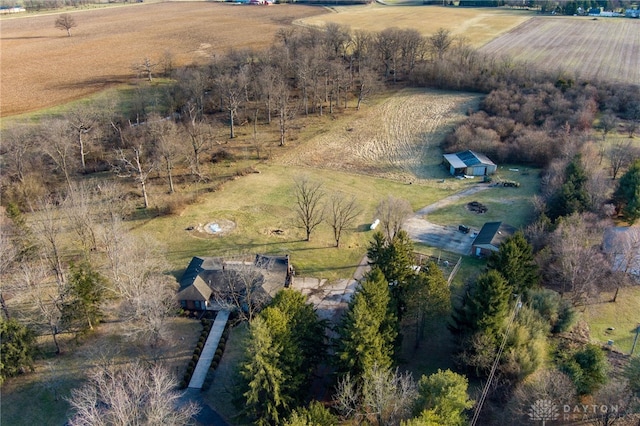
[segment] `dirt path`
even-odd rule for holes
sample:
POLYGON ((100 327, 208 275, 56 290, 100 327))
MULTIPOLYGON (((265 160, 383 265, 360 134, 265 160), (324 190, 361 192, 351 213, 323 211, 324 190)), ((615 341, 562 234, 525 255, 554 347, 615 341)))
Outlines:
POLYGON ((471 195, 490 188, 489 184, 479 184, 442 199, 417 211, 414 215, 419 217, 426 215, 440 209, 452 204, 457 201, 461 198, 471 195))

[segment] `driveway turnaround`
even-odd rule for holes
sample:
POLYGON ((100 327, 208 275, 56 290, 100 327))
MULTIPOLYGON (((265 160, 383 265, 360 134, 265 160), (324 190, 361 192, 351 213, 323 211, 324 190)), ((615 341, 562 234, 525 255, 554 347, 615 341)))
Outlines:
POLYGON ((189 383, 188 388, 201 389, 205 380, 209 368, 213 359, 221 337, 227 322, 229 315, 229 311, 225 310, 221 310, 217 314, 205 344, 203 348, 189 383))
POLYGON ((409 235, 412 240, 447 251, 463 255, 470 255, 472 244, 479 230, 471 228, 469 233, 463 233, 458 230, 458 224, 454 224, 447 226, 439 225, 432 223, 427 220, 428 214, 440 209, 457 201, 461 198, 490 188, 489 184, 479 184, 443 199, 433 204, 420 209, 403 224, 403 228, 409 235))

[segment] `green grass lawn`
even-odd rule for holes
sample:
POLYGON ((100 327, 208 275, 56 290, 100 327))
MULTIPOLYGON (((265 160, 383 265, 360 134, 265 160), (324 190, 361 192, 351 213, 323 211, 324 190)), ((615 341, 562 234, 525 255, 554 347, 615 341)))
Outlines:
MULTIPOLYGON (((612 339, 614 343, 613 347, 626 354, 630 353, 635 335, 636 328, 640 323, 640 287, 636 285, 632 287, 621 288, 615 303, 607 302, 613 298, 613 293, 602 294, 600 299, 606 302, 589 305, 585 307, 582 316, 589 326, 591 339, 600 344, 605 344, 612 339), (608 330, 611 326, 614 330, 608 330)), ((635 350, 636 355, 640 355, 640 341, 635 350)))
POLYGON ((522 185, 518 188, 508 187, 495 187, 461 199, 450 205, 429 214, 425 219, 441 225, 462 224, 479 229, 487 222, 502 221, 517 228, 527 225, 534 217, 532 200, 533 196, 539 193, 540 184, 539 169, 526 169, 516 166, 501 166, 494 177, 494 181, 505 180, 517 181, 522 185), (467 204, 473 201, 480 202, 488 208, 487 212, 482 214, 474 213, 467 209, 467 204), (509 169, 519 169, 513 172, 509 169))
POLYGON ((292 172, 289 168, 281 166, 258 165, 259 174, 251 174, 224 184, 221 190, 201 196, 201 202, 186 207, 180 215, 162 217, 138 223, 134 232, 151 236, 165 245, 167 256, 176 276, 185 268, 192 256, 208 256, 263 253, 280 254, 290 253, 298 275, 310 276, 332 280, 351 276, 357 264, 365 253, 372 234, 368 226, 374 219, 375 208, 379 201, 390 195, 409 200, 415 210, 452 193, 454 187, 433 185, 406 184, 365 176, 332 171, 311 169, 292 172), (326 193, 330 194, 338 191, 355 196, 361 208, 361 212, 352 228, 347 231, 341 240, 341 248, 335 249, 331 227, 323 223, 311 234, 311 242, 304 241, 304 232, 295 225, 295 200, 293 191, 294 177, 303 172, 311 179, 323 182, 326 193), (191 226, 203 225, 220 219, 232 220, 237 226, 229 235, 217 236, 185 230, 191 226), (283 231, 280 235, 275 235, 274 230, 283 231))

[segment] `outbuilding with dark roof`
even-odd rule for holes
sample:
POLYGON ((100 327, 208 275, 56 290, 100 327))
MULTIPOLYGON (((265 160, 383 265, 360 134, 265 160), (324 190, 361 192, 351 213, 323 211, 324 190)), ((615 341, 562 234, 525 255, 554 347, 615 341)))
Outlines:
POLYGON ((499 247, 506 238, 514 234, 517 230, 512 226, 499 222, 486 222, 472 243, 472 252, 477 256, 488 256, 495 252, 499 251, 499 247))

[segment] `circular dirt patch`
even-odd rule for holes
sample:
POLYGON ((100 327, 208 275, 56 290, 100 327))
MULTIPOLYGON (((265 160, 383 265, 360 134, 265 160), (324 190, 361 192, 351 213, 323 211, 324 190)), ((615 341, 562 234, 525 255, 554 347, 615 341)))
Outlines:
POLYGON ((210 222, 206 224, 199 224, 196 226, 187 228, 187 230, 203 234, 215 236, 221 236, 227 234, 235 229, 236 223, 230 220, 224 219, 218 219, 210 222))

